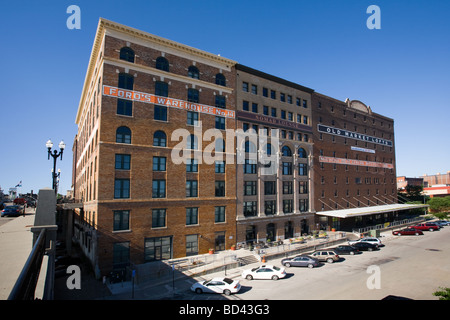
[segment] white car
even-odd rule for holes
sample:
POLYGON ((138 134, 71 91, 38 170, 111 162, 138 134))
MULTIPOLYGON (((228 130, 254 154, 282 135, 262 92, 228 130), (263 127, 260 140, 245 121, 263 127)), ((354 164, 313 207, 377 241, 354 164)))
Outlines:
POLYGON ((278 279, 286 277, 286 273, 284 268, 280 268, 272 265, 263 265, 261 266, 243 271, 242 276, 242 277, 248 279, 246 280, 259 279, 267 279, 278 280, 278 279))
POLYGON ((239 292, 241 288, 239 281, 226 278, 215 278, 205 281, 201 281, 196 283, 191 286, 191 291, 198 293, 198 294, 203 293, 218 293, 228 295, 239 292))
POLYGON ((380 247, 382 246, 382 242, 378 238, 372 237, 365 237, 357 240, 349 241, 348 240, 348 244, 351 245, 352 245, 359 242, 364 242, 374 244, 380 247))

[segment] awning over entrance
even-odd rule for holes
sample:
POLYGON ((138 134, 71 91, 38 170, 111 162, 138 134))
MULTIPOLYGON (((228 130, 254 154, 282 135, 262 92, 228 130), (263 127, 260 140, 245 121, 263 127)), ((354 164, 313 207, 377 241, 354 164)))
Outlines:
POLYGON ((373 206, 357 208, 323 211, 317 211, 316 214, 319 215, 334 217, 343 218, 347 218, 382 213, 420 208, 425 208, 430 205, 418 204, 390 204, 386 205, 373 206))

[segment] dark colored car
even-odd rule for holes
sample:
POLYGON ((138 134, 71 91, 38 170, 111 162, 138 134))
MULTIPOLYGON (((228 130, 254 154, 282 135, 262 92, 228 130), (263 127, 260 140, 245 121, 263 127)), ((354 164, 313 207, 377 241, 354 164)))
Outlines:
POLYGON ((423 235, 423 232, 420 230, 413 228, 405 228, 405 229, 393 231, 393 235, 400 235, 398 236, 405 235, 423 235))
POLYGON ((21 214, 20 211, 20 207, 16 205, 12 205, 10 206, 6 206, 1 212, 1 217, 8 216, 18 216, 21 214))
POLYGON ((346 245, 340 245, 340 246, 333 248, 336 253, 340 255, 348 255, 346 254, 352 255, 361 253, 359 249, 354 246, 346 245))
POLYGON ((281 265, 288 267, 294 266, 292 267, 304 267, 313 268, 319 266, 320 264, 319 260, 306 255, 301 255, 294 257, 290 258, 286 258, 281 261, 281 265))
POLYGON ((377 245, 365 242, 358 242, 352 245, 360 251, 372 251, 377 250, 379 249, 377 245))

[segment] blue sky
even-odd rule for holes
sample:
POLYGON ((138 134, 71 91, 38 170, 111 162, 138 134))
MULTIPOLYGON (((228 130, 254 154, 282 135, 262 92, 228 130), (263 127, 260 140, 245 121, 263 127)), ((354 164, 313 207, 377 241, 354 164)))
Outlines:
POLYGON ((0 105, 2 155, 0 159, 0 186, 6 191, 22 180, 21 192, 37 191, 42 188, 51 186, 52 161, 47 160, 45 144, 50 137, 56 146, 63 139, 67 145, 62 161, 58 160, 57 167, 61 169, 60 192, 65 193, 71 186, 73 140, 77 130, 75 119, 84 79, 99 18, 104 18, 235 60, 240 63, 311 88, 319 92, 341 100, 360 100, 370 106, 374 112, 393 118, 395 122, 395 135, 397 175, 416 176, 450 171, 449 123, 450 115, 450 1, 442 0, 418 1, 345 0, 309 1, 244 1, 182 0, 146 1, 95 1, 63 0, 27 1, 15 0, 2 3, 0 13, 1 47, 0 62, 3 75, 0 79, 2 98, 0 105), (66 27, 67 7, 74 4, 81 8, 81 30, 70 30, 66 27), (369 30, 366 25, 368 6, 375 4, 381 9, 381 30, 369 30))

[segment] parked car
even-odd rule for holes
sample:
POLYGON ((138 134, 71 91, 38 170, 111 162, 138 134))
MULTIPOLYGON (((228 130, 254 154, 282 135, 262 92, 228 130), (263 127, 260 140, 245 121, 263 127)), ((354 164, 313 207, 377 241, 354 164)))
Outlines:
POLYGON ((355 243, 364 242, 374 244, 378 246, 379 247, 383 245, 380 239, 373 237, 363 237, 363 238, 356 240, 352 240, 348 241, 349 246, 350 245, 354 245, 355 243))
POLYGON ((435 223, 440 227, 446 226, 450 225, 450 221, 442 220, 437 220, 439 221, 434 221, 434 223, 435 223))
POLYGON ((339 260, 340 259, 338 254, 335 251, 331 250, 319 250, 317 251, 316 251, 311 254, 311 257, 316 258, 320 261, 331 263, 332 263, 339 260))
POLYGON ((286 276, 286 273, 284 268, 280 268, 272 265, 263 265, 252 269, 244 270, 242 274, 242 277, 248 279, 246 280, 259 279, 268 279, 277 280, 286 276))
POLYGON ((401 230, 397 230, 392 232, 394 236, 395 235, 400 235, 398 236, 405 235, 423 235, 423 233, 421 230, 409 227, 401 230))
POLYGON ((357 242, 352 245, 352 246, 356 247, 358 250, 363 251, 372 251, 377 250, 379 249, 377 245, 372 243, 364 242, 357 242))
POLYGON ((413 228, 424 231, 433 231, 438 230, 441 228, 436 224, 431 222, 427 222, 425 223, 421 223, 417 225, 411 227, 413 228))
POLYGON ((18 216, 21 214, 20 210, 20 206, 16 205, 12 205, 10 206, 6 206, 1 212, 1 217, 8 216, 18 216))
POLYGON ((333 249, 337 254, 341 255, 345 255, 347 254, 352 255, 361 253, 358 248, 348 245, 341 245, 334 248, 333 249))
POLYGON ((228 295, 239 292, 241 286, 238 280, 234 280, 227 278, 215 278, 205 281, 201 281, 193 284, 190 289, 194 292, 199 294, 204 293, 218 293, 228 295))
POLYGON ((312 268, 316 267, 320 265, 320 261, 318 259, 305 255, 301 255, 290 258, 286 258, 282 260, 281 259, 281 264, 286 267, 292 267, 290 266, 297 267, 305 267, 312 268))

